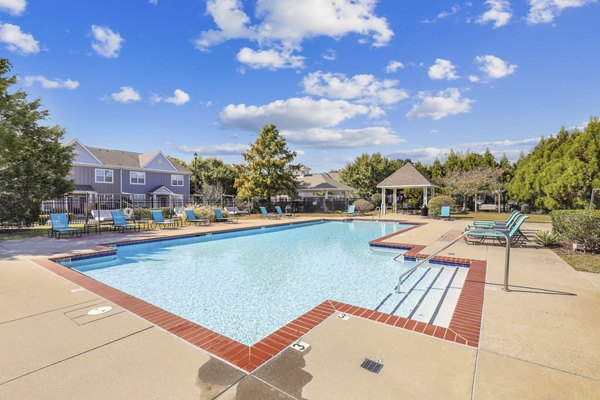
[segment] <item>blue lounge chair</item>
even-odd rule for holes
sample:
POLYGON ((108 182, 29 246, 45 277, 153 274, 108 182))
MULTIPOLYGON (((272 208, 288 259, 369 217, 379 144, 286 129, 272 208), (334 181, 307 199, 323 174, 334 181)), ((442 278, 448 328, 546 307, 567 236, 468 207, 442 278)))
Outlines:
POLYGON ((351 216, 355 214, 356 213, 356 209, 355 205, 349 205, 348 208, 347 212, 345 213, 347 216, 351 216))
POLYGON ((186 209, 185 211, 186 219, 187 222, 197 224, 205 224, 210 225, 210 219, 206 217, 199 217, 201 218, 196 217, 194 210, 190 209, 186 209))
POLYGON ((450 206, 442 206, 440 210, 440 212, 439 217, 442 218, 450 219, 450 206))
POLYGON ((140 225, 135 223, 128 223, 124 214, 123 211, 116 210, 111 212, 112 216, 112 227, 115 231, 117 230, 121 230, 121 232, 125 232, 125 230, 129 229, 135 231, 140 231, 140 225))
POLYGON ((495 228, 495 229, 468 230, 468 234, 464 236, 464 240, 469 244, 480 244, 488 239, 492 239, 493 241, 497 241, 501 244, 505 244, 506 240, 505 234, 507 235, 512 245, 516 245, 523 242, 527 241, 526 237, 520 230, 521 227, 525 220, 529 218, 529 216, 521 215, 510 229, 495 228))
POLYGON ((275 206, 275 208, 278 216, 279 215, 281 217, 285 216, 286 217, 293 217, 293 213, 283 213, 283 212, 280 206, 275 206))
POLYGON ((472 227, 492 228, 497 227, 502 228, 506 228, 512 225, 516 220, 521 213, 515 209, 505 221, 481 220, 477 220, 473 223, 472 227))
POLYGON ((68 215, 63 213, 59 214, 50 214, 51 227, 48 231, 48 238, 55 236, 58 240, 62 233, 67 233, 71 236, 81 237, 82 233, 82 230, 75 228, 69 227, 68 222, 68 215))
POLYGON ((261 212, 261 218, 273 219, 277 219, 280 218, 280 215, 272 213, 268 213, 265 207, 259 207, 259 208, 261 212))
POLYGON ((169 227, 177 227, 178 225, 178 221, 165 221, 164 216, 162 210, 152 210, 151 213, 153 222, 155 227, 158 226, 162 229, 169 227))
POLYGON ((224 216, 219 208, 213 208, 213 212, 215 213, 215 221, 217 222, 236 223, 237 223, 238 219, 237 217, 224 217, 224 216))

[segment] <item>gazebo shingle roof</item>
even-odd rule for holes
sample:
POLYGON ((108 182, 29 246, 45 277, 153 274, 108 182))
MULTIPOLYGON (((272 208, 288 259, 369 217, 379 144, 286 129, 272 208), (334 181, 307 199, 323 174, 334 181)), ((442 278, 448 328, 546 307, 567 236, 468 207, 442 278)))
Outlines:
POLYGON ((322 191, 326 190, 330 192, 351 192, 357 190, 333 178, 333 174, 323 173, 316 173, 298 178, 300 183, 298 187, 298 191, 322 191))
POLYGON ((412 164, 408 162, 395 172, 377 185, 378 188, 390 188, 413 187, 438 187, 435 183, 428 178, 415 168, 412 164))

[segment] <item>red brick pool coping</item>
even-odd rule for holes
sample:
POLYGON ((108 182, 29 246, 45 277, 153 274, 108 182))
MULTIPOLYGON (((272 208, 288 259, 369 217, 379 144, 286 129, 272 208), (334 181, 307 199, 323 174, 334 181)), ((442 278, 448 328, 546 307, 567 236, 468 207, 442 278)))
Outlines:
MULTIPOLYGON (((331 300, 327 300, 251 346, 245 345, 162 309, 152 304, 93 279, 77 271, 61 265, 49 259, 35 259, 36 263, 82 287, 108 300, 201 349, 248 372, 253 371, 300 338, 335 312, 340 312, 449 341, 473 347, 478 347, 480 334, 486 267, 486 261, 449 257, 433 257, 438 261, 468 264, 469 270, 450 323, 447 328, 421 322, 331 300)), ((407 229, 372 241, 371 245, 383 245, 408 250, 405 255, 410 257, 424 258, 428 256, 419 252, 426 246, 419 245, 385 242, 385 240, 424 224, 417 224, 407 229)), ((85 256, 115 253, 113 249, 107 249, 85 254, 85 256)), ((182 237, 198 236, 202 234, 177 236, 182 237)), ((143 240, 127 242, 148 242, 143 240)))

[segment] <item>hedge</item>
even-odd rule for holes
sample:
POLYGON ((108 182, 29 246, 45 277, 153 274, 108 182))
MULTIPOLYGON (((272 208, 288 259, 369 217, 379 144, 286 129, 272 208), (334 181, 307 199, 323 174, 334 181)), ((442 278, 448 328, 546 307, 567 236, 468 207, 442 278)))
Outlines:
POLYGON ((353 204, 360 213, 368 212, 374 209, 374 205, 370 202, 366 200, 362 199, 356 199, 353 204))
POLYGON ((553 230, 565 239, 571 242, 584 245, 586 251, 600 253, 600 210, 556 210, 551 212, 551 217, 553 226, 553 230))
POLYGON ((436 196, 430 199, 428 203, 429 210, 430 214, 435 216, 439 216, 442 206, 452 206, 456 203, 452 197, 440 195, 441 196, 436 196))

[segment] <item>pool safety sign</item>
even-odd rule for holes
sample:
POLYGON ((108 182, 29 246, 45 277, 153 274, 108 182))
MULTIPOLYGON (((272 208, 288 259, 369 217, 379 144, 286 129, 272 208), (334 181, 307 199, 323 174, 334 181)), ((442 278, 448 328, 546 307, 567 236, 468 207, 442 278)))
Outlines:
POLYGON ((303 352, 307 350, 310 346, 309 344, 302 341, 298 341, 291 344, 290 347, 300 352, 303 352))

